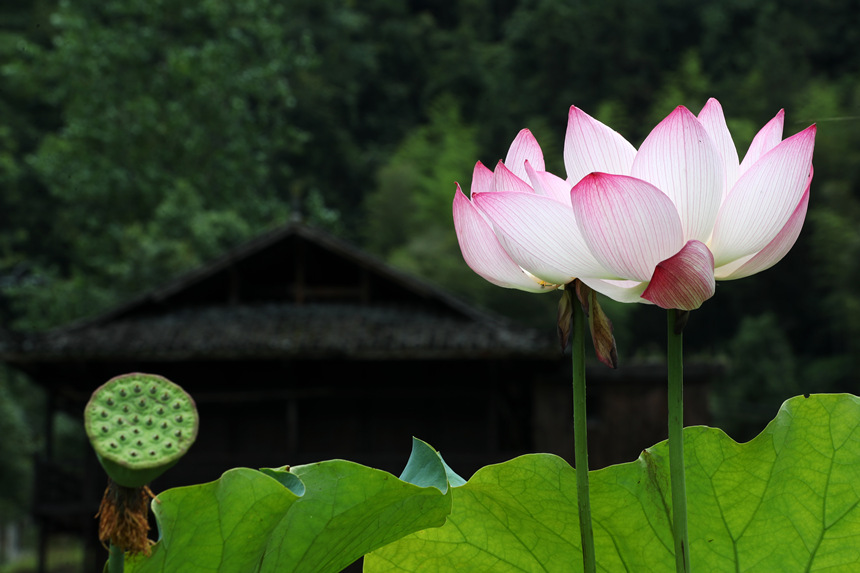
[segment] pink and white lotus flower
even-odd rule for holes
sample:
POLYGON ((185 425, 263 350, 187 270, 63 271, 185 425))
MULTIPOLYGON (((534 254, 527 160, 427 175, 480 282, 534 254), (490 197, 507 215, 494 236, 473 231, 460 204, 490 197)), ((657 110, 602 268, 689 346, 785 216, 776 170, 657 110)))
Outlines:
POLYGON ((681 105, 650 132, 638 151, 619 134, 575 107, 570 110, 564 150, 566 181, 546 171, 542 151, 529 130, 520 131, 506 157, 492 172, 479 162, 475 165, 469 200, 458 185, 453 204, 454 223, 464 260, 474 271, 495 285, 542 293, 558 288, 577 278, 590 287, 618 301, 652 303, 667 309, 694 310, 715 293, 715 281, 743 278, 769 268, 783 258, 796 241, 807 212, 812 172, 815 125, 783 140, 783 110, 761 129, 740 162, 719 102, 711 98, 697 117, 681 105))

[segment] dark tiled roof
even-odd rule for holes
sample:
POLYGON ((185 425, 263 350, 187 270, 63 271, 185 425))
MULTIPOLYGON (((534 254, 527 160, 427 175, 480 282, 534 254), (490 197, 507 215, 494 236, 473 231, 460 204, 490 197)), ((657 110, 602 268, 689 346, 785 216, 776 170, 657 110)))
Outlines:
POLYGON ((479 321, 433 312, 417 307, 389 307, 336 304, 262 304, 258 305, 216 306, 180 309, 172 313, 138 316, 132 315, 76 329, 55 331, 21 339, 17 351, 7 348, 7 357, 13 361, 93 360, 126 358, 160 360, 213 359, 217 360, 297 358, 404 359, 559 358, 559 351, 552 335, 491 320, 479 321))
POLYGON ((525 358, 557 360, 560 355, 552 331, 538 333, 478 309, 430 283, 401 272, 369 254, 322 231, 295 222, 254 239, 201 266, 104 313, 49 332, 0 340, 0 360, 15 364, 29 363, 134 360, 242 360, 290 358, 421 359, 525 358))

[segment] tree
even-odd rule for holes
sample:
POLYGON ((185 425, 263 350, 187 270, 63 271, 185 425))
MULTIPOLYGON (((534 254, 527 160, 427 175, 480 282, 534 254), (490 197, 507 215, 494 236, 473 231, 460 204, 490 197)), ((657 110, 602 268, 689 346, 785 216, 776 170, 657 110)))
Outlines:
POLYGON ((191 4, 117 0, 105 2, 62 2, 52 20, 56 32, 53 50, 44 50, 15 71, 22 80, 41 86, 43 103, 62 113, 62 126, 45 136, 26 161, 50 200, 51 212, 39 214, 55 249, 39 252, 27 278, 7 289, 27 326, 44 327, 85 314, 222 252, 224 248, 284 220, 296 176, 294 169, 308 136, 294 125, 296 101, 290 78, 317 61, 299 37, 281 24, 287 17, 285 5, 267 0, 237 4, 206 2, 191 4))

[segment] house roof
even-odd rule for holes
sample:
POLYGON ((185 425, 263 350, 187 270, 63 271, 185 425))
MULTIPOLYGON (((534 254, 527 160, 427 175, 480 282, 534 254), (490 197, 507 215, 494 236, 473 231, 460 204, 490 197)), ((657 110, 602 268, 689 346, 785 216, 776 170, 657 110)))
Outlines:
POLYGON ((432 284, 394 269, 379 259, 320 230, 297 222, 256 238, 203 265, 102 314, 43 334, 24 336, 0 350, 0 360, 13 363, 139 359, 168 361, 195 359, 229 360, 289 358, 412 359, 466 359, 508 357, 556 359, 560 356, 551 333, 541 333, 480 310, 432 284))

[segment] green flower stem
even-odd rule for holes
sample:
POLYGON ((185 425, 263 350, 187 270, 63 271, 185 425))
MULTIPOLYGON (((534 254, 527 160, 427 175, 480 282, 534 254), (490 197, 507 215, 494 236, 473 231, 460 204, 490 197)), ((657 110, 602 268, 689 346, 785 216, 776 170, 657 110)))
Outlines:
POLYGON ((124 551, 111 543, 109 547, 108 569, 108 573, 123 573, 124 569, 124 551))
POLYGON ((668 310, 668 438, 672 497, 674 542, 676 563, 676 572, 690 573, 690 563, 687 518, 683 432, 683 358, 681 324, 679 320, 680 310, 668 310))
POLYGON ((585 342, 586 320, 580 303, 572 289, 566 289, 565 294, 570 297, 573 318, 572 343, 573 395, 574 425, 575 466, 577 481, 578 504, 584 573, 595 573, 596 566, 589 492, 586 402, 585 373, 585 342))

